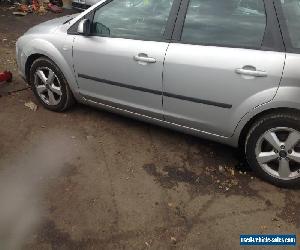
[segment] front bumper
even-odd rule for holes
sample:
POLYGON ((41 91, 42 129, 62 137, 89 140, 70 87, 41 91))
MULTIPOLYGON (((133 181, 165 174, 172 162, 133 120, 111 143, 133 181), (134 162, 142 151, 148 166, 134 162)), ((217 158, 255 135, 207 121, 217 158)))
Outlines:
POLYGON ((79 10, 82 10, 80 11, 88 9, 88 8, 92 6, 89 5, 76 2, 72 2, 72 8, 79 10))

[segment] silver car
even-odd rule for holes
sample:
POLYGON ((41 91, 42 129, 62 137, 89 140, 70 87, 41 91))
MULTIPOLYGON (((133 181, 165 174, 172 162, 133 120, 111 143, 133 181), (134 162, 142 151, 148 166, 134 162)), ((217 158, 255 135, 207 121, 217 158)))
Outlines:
POLYGON ((36 97, 45 108, 59 112, 69 109, 75 101, 121 114, 240 148, 252 168, 258 176, 278 186, 293 187, 300 185, 300 12, 300 0, 103 0, 77 16, 68 16, 52 20, 32 28, 16 41, 17 60, 20 73, 30 85, 36 97))

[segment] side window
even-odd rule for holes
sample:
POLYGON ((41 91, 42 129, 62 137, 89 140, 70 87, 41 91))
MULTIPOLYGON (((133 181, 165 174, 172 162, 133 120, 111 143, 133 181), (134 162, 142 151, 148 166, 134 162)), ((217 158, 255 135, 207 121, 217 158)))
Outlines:
POLYGON ((113 0, 95 11, 94 18, 92 24, 92 33, 95 35, 111 37, 145 40, 162 40, 171 8, 174 0, 113 0))
POLYGON ((292 45, 295 48, 300 49, 300 31, 299 27, 300 23, 300 0, 281 0, 281 2, 283 9, 284 15, 292 45))
POLYGON ((189 6, 187 12, 182 34, 181 41, 185 43, 212 45, 226 46, 260 48, 262 44, 263 39, 266 26, 266 15, 263 0, 194 0, 190 0, 189 6))

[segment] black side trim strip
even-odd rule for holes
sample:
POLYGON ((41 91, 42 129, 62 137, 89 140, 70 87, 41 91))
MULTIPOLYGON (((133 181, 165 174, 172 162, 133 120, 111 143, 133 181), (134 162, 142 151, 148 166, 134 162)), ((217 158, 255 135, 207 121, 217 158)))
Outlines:
POLYGON ((146 92, 158 95, 163 95, 167 97, 179 99, 196 103, 199 103, 207 105, 215 106, 228 109, 232 108, 232 105, 228 104, 215 102, 207 100, 203 100, 191 97, 190 97, 179 95, 174 94, 166 92, 163 93, 160 91, 135 86, 126 84, 98 78, 82 74, 78 74, 78 77, 95 81, 115 86, 131 89, 139 91, 146 92))
POLYGON ((179 95, 174 94, 170 93, 164 92, 164 96, 165 96, 178 99, 184 100, 192 102, 199 103, 207 105, 215 106, 228 109, 232 108, 232 105, 228 104, 215 102, 207 100, 203 100, 191 97, 190 97, 179 95))
POLYGON ((78 77, 87 79, 103 83, 120 87, 131 89, 144 92, 147 92, 158 95, 162 95, 162 91, 160 91, 144 88, 135 86, 122 83, 112 81, 104 79, 102 79, 94 77, 81 74, 78 74, 78 77))

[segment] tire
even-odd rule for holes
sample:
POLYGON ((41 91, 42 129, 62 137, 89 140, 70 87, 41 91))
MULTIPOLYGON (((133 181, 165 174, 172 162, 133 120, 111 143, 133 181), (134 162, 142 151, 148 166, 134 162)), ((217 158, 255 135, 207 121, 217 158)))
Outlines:
POLYGON ((281 112, 267 115, 255 122, 248 133, 245 143, 245 155, 248 163, 257 176, 277 186, 287 188, 296 188, 300 187, 300 157, 300 131, 300 117, 297 113, 281 112), (294 144, 295 140, 298 142, 294 144), (292 148, 291 145, 295 145, 292 148))
POLYGON ((73 105, 75 101, 73 95, 65 78, 63 74, 56 64, 52 62, 52 61, 45 57, 41 57, 34 61, 30 69, 30 84, 34 93, 36 97, 43 106, 47 109, 57 112, 62 112, 68 109, 73 105), (52 79, 49 75, 53 73, 51 76, 53 76, 52 79), (49 80, 51 78, 53 81, 49 80))

